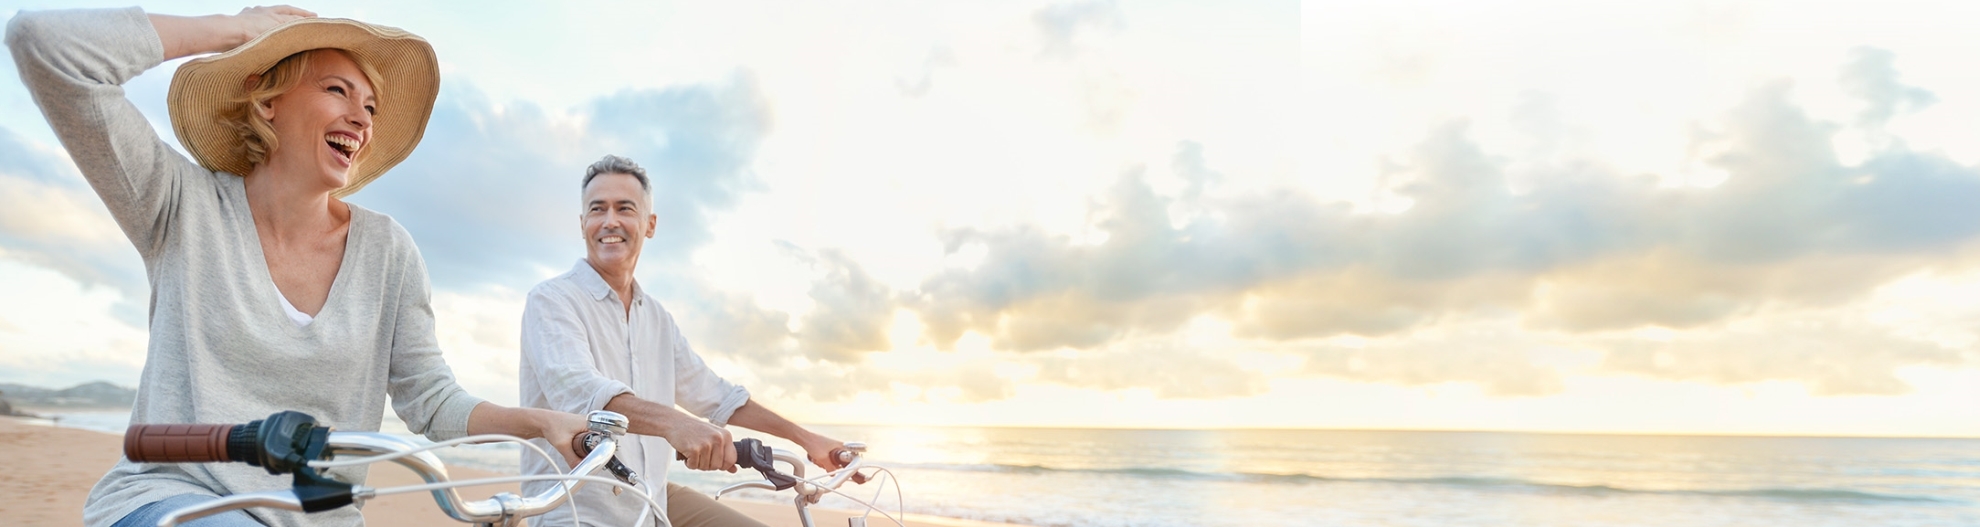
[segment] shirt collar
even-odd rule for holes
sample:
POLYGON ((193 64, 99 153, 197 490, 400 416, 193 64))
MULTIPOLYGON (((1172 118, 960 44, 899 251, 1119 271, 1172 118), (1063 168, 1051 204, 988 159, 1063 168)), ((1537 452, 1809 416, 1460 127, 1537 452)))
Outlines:
MULTIPOLYGON (((596 300, 604 300, 610 298, 615 293, 612 288, 586 259, 579 258, 571 271, 574 281, 596 300)), ((633 298, 638 299, 645 294, 635 278, 631 292, 633 298)))

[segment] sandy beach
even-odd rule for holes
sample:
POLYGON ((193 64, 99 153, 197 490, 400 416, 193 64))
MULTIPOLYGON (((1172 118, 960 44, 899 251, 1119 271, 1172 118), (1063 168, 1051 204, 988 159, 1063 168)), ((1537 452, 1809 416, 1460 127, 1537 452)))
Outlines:
MULTIPOLYGON (((82 506, 89 489, 121 455, 121 436, 96 431, 46 426, 36 421, 0 417, 0 516, 11 526, 79 526, 82 506)), ((382 497, 368 503, 363 510, 370 527, 411 527, 461 524, 440 513, 426 493, 411 493, 382 497)), ((791 505, 741 501, 723 502, 772 526, 798 526, 795 510, 791 505)), ((385 487, 420 483, 416 474, 396 465, 374 465, 368 486, 385 487)), ((910 515, 907 524, 912 527, 983 527, 1008 525, 915 515, 910 515)), ((813 509, 814 524, 818 527, 847 526, 847 518, 858 514, 841 511, 813 509)), ((490 485, 463 489, 464 497, 486 497, 505 490, 516 491, 517 485, 490 485)), ((497 474, 468 469, 449 468, 457 478, 489 477, 497 474)), ((867 524, 876 526, 892 524, 875 513, 867 524)))

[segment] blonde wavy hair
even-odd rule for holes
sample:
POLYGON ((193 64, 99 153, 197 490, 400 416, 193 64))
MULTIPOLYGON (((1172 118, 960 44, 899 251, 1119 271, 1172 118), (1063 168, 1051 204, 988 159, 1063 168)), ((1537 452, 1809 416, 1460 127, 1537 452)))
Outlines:
MULTIPOLYGON (((260 75, 259 82, 233 101, 233 107, 221 116, 221 120, 234 131, 238 138, 234 150, 254 167, 265 163, 268 154, 278 147, 278 140, 271 123, 256 110, 268 111, 272 100, 292 89, 303 80, 304 73, 308 71, 312 55, 318 52, 328 51, 342 54, 354 62, 366 77, 375 93, 384 91, 381 74, 369 63, 347 50, 332 48, 320 48, 296 53, 286 57, 260 75)), ((353 162, 354 166, 362 161, 370 149, 364 149, 353 162)))

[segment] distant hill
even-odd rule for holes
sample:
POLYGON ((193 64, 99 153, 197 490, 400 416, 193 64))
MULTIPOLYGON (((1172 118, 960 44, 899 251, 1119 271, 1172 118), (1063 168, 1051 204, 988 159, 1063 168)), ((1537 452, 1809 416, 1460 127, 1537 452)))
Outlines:
POLYGON ((53 389, 9 383, 0 383, 0 399, 19 407, 76 408, 128 408, 134 403, 136 390, 105 382, 97 381, 63 389, 53 389))
POLYGON ((35 414, 15 409, 5 399, 0 399, 0 416, 12 416, 39 417, 35 414))

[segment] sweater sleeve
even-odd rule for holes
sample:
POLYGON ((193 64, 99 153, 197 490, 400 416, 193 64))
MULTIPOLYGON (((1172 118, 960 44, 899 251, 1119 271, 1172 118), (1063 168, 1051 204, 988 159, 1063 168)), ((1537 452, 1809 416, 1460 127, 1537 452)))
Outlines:
POLYGON ((445 361, 438 343, 427 272, 423 259, 403 228, 393 223, 399 250, 403 251, 405 267, 400 278, 399 300, 393 331, 387 386, 394 410, 413 433, 422 434, 435 442, 466 436, 471 412, 483 400, 468 393, 459 385, 445 361))
POLYGON ((187 180, 209 173, 170 148, 125 94, 122 84, 162 62, 163 46, 147 15, 139 8, 21 12, 7 25, 6 40, 24 83, 71 157, 140 254, 150 259, 162 248, 168 221, 187 180))

